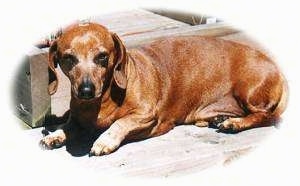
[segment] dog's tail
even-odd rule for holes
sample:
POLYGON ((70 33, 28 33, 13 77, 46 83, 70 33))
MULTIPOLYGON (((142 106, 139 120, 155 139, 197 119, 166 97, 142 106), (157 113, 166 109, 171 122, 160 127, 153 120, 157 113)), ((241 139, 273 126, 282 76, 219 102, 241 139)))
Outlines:
POLYGON ((282 90, 281 97, 277 105, 272 114, 272 115, 274 118, 278 118, 279 119, 281 114, 284 112, 287 106, 289 94, 288 85, 286 80, 281 73, 282 86, 282 90))

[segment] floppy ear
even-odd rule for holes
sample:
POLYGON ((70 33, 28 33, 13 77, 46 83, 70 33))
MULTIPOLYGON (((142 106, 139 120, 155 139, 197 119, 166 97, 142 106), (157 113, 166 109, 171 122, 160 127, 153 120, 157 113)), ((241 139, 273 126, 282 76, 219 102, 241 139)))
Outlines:
POLYGON ((125 65, 127 61, 127 56, 125 47, 123 43, 117 35, 118 34, 113 33, 111 34, 114 41, 115 48, 117 52, 117 57, 114 68, 113 73, 113 77, 115 82, 117 86, 123 89, 126 89, 127 85, 127 79, 125 73, 125 65))
POLYGON ((55 40, 51 45, 49 49, 48 60, 49 83, 48 86, 48 93, 51 95, 55 93, 57 89, 58 85, 58 82, 57 73, 55 69, 57 66, 58 59, 57 52, 57 43, 55 40))

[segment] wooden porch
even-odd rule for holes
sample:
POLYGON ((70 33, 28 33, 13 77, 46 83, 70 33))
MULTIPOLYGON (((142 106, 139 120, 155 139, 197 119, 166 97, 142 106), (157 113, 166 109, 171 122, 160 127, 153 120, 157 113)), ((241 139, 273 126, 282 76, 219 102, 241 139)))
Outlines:
MULTIPOLYGON (((87 153, 88 145, 80 144, 49 151, 49 153, 57 153, 69 158, 80 166, 99 171, 103 171, 118 175, 156 177, 165 177, 182 175, 215 166, 226 165, 240 156, 249 152, 255 148, 265 137, 275 132, 275 127, 268 127, 249 130, 236 134, 231 134, 217 133, 215 129, 184 125, 177 127, 165 135, 141 141, 124 144, 115 152, 109 155, 98 157, 88 157, 87 153)), ((197 15, 193 18, 188 15, 182 15, 181 18, 186 16, 184 19, 176 20, 177 15, 159 12, 154 13, 150 11, 138 9, 136 10, 90 18, 90 21, 94 21, 106 26, 112 31, 117 33, 124 41, 126 46, 130 48, 167 36, 184 35, 202 35, 222 38, 245 44, 264 51, 269 55, 259 44, 251 39, 244 33, 219 20, 212 23, 206 24, 204 20, 209 20, 210 17, 197 15)), ((52 96, 50 104, 51 108, 51 115, 62 116, 68 110, 70 97, 70 86, 69 82, 59 69, 59 85, 57 93, 52 96)), ((26 130, 25 133, 29 136, 33 138, 37 145, 39 141, 43 136, 41 132, 42 128, 39 123, 38 128, 26 130)), ((47 50, 40 50, 41 55, 47 54, 47 50)))

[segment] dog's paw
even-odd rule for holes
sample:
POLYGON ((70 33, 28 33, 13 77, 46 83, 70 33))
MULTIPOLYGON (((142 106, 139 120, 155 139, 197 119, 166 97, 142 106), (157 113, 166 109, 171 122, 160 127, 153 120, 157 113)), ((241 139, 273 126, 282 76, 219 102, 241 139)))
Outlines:
POLYGON ((211 129, 212 128, 219 129, 219 128, 224 121, 229 119, 229 116, 223 115, 218 115, 218 116, 211 118, 208 125, 211 129))
POLYGON ((242 129, 243 124, 244 120, 241 118, 230 118, 224 121, 224 122, 219 124, 218 127, 218 132, 232 133, 236 133, 241 131, 242 129))
POLYGON ((99 156, 109 154, 118 148, 121 142, 121 141, 115 138, 110 137, 112 136, 106 135, 105 133, 99 137, 94 143, 90 151, 89 156, 99 156))
POLYGON ((63 130, 58 130, 54 132, 53 133, 46 136, 41 140, 39 144, 42 149, 51 149, 58 148, 64 145, 64 144, 66 140, 66 136, 63 130))
POLYGON ((200 127, 206 127, 210 124, 208 122, 204 121, 198 121, 200 122, 196 122, 195 125, 195 126, 200 127))

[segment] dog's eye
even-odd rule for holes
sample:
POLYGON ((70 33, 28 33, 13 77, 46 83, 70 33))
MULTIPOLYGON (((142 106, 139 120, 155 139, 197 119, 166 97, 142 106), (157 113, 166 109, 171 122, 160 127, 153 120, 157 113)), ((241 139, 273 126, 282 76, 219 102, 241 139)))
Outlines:
POLYGON ((78 63, 78 61, 76 57, 72 55, 68 54, 64 54, 66 55, 63 55, 60 65, 61 65, 72 68, 74 66, 78 63))
POLYGON ((107 67, 108 65, 108 60, 109 58, 107 53, 102 52, 100 53, 95 57, 94 61, 97 65, 101 65, 103 67, 107 67))

